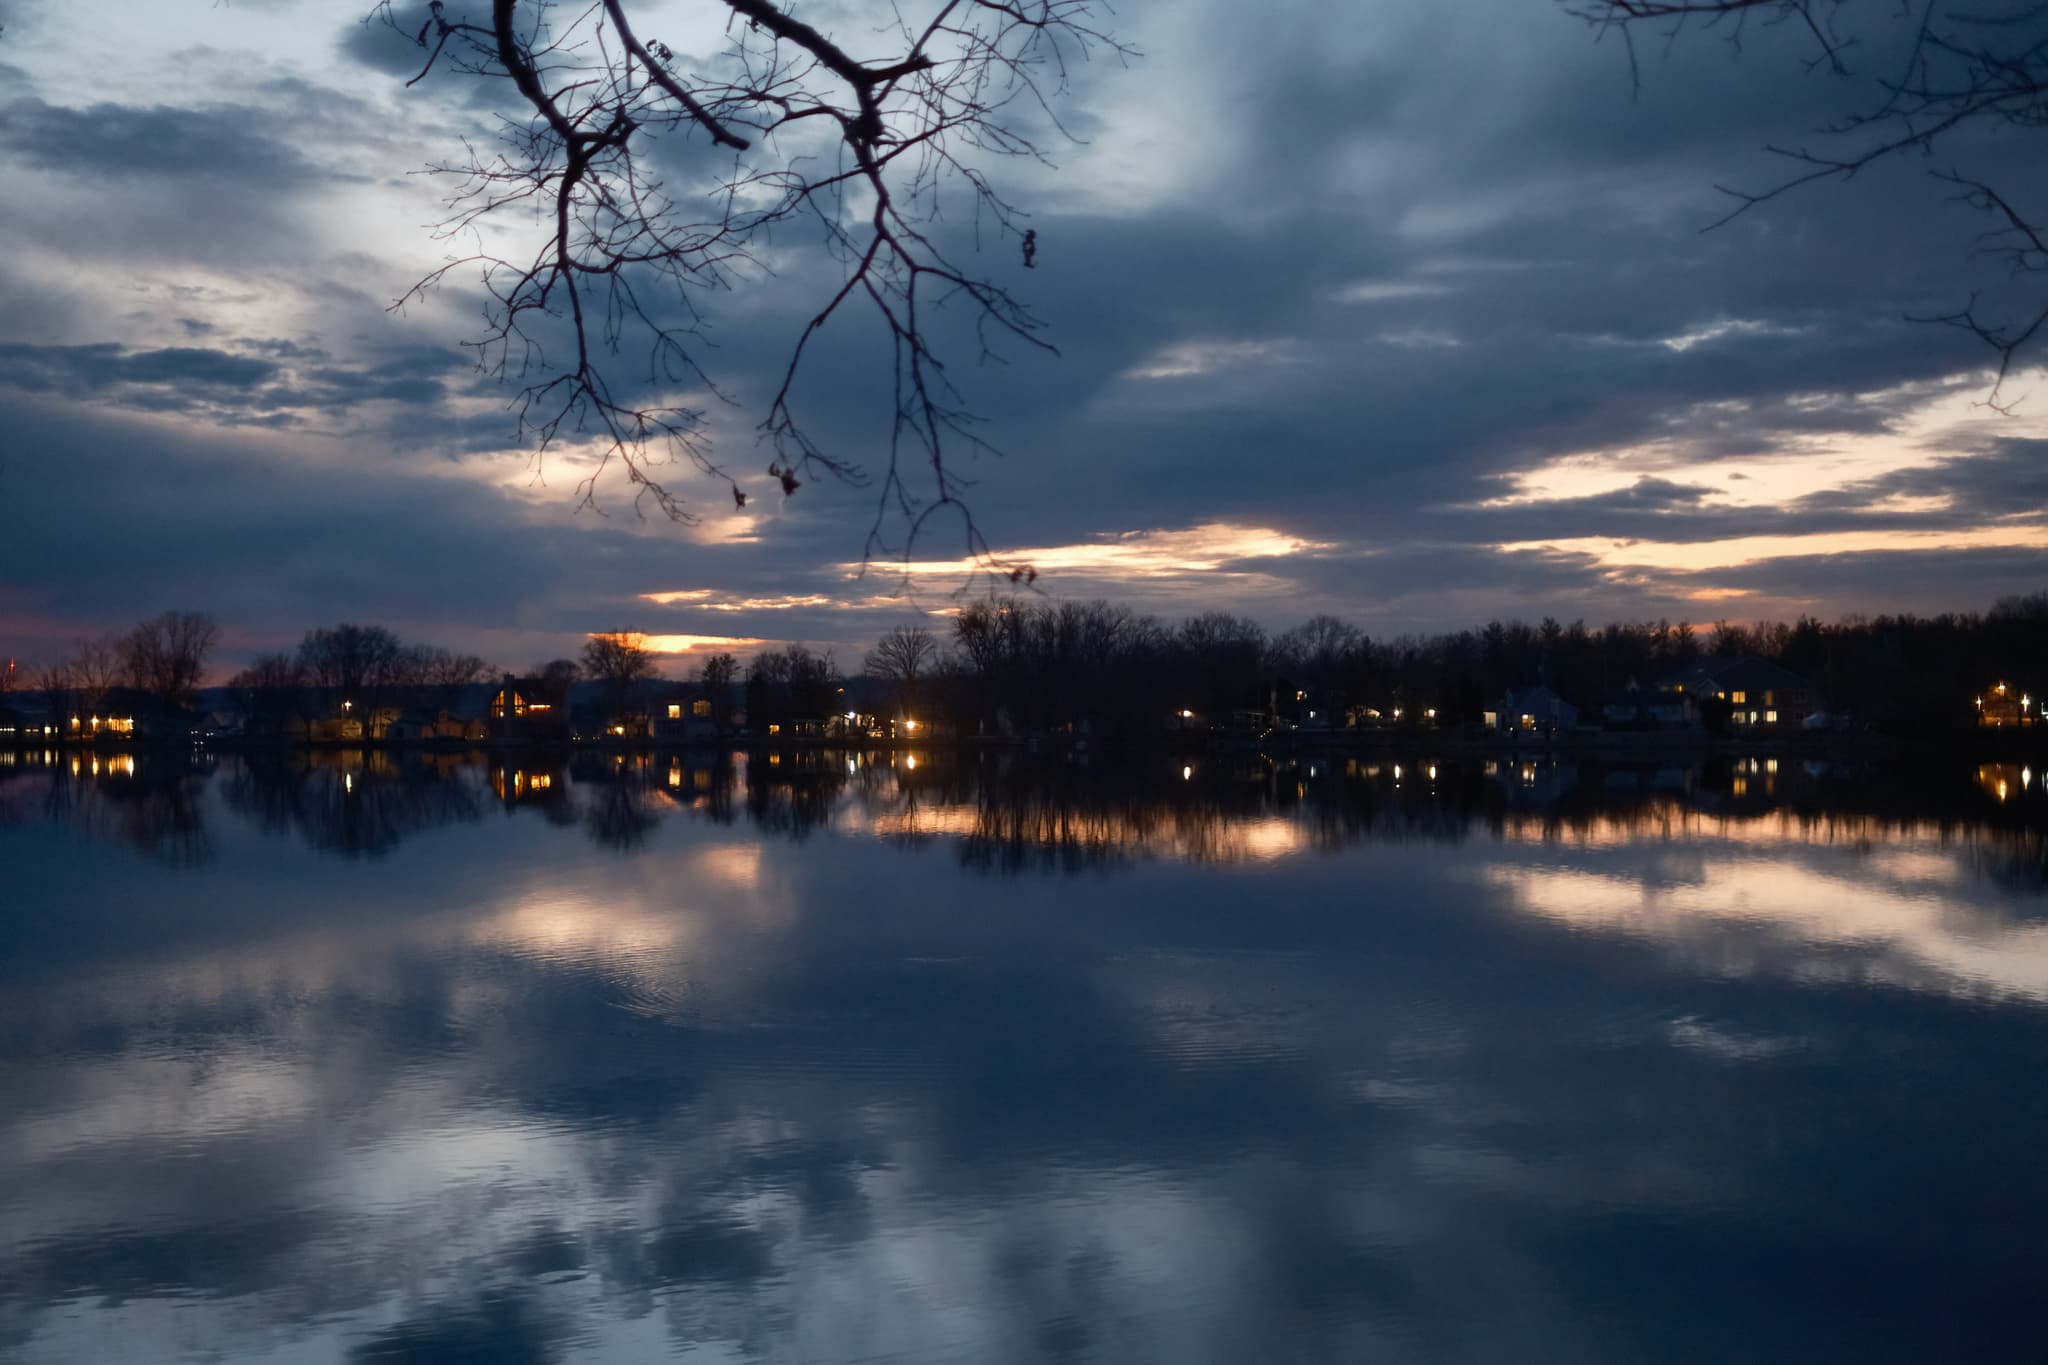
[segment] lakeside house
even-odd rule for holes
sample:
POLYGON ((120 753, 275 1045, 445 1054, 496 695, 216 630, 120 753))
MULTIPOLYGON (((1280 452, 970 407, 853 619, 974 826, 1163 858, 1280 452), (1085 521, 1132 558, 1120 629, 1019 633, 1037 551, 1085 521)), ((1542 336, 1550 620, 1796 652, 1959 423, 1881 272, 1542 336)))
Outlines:
POLYGON ((1818 692, 1807 679, 1785 667, 1753 656, 1705 659, 1663 677, 1658 691, 1690 700, 1695 721, 1704 716, 1706 702, 1726 705, 1730 729, 1800 729, 1808 716, 1821 708, 1818 692))
POLYGON ((1980 728, 2021 728, 2035 726, 2039 717, 2039 708, 2032 694, 2001 679, 1975 698, 1976 722, 1980 728))
POLYGON ((1547 685, 1509 690, 1496 706, 1483 713, 1487 728, 1510 733, 1544 735, 1568 733, 1578 725, 1579 710, 1547 685))

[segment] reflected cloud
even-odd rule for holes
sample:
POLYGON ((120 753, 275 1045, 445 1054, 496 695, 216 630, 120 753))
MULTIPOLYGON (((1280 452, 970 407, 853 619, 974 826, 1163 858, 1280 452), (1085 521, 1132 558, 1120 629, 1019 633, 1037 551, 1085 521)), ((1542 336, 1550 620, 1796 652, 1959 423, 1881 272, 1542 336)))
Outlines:
POLYGON ((1814 980, 1881 981, 1918 990, 2048 1001, 2048 923, 2020 921, 1976 905, 1971 871, 1955 856, 1908 849, 1904 860, 1872 860, 1839 850, 1826 860, 1803 857, 1796 851, 1764 853, 1737 843, 1718 850, 1683 844, 1676 860, 1633 860, 1625 867, 1492 866, 1482 875, 1519 909, 1574 928, 1654 940, 1702 969, 1738 975, 1774 971, 1814 980), (1731 926, 1759 933, 1729 934, 1731 926), (1904 869, 1912 879, 1893 880, 1904 869))

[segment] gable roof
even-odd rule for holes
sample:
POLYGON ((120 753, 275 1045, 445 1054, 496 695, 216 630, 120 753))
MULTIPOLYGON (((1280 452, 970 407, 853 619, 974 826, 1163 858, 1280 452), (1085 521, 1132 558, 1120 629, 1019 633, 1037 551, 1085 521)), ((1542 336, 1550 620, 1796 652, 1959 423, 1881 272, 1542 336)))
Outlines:
POLYGON ((1665 676, 1659 683, 1663 690, 1677 689, 1694 690, 1709 686, 1719 690, 1793 690, 1810 688, 1811 684, 1802 676, 1778 664, 1751 655, 1732 658, 1713 658, 1704 660, 1665 676))

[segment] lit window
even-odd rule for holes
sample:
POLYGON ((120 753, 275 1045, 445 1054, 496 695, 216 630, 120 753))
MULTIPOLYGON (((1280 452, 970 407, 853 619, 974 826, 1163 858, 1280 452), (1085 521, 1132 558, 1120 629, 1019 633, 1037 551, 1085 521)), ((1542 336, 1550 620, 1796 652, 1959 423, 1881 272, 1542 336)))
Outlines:
POLYGON ((781 725, 772 723, 767 727, 769 735, 779 735, 781 732, 781 725))
POLYGON ((669 719, 680 719, 682 716, 682 707, 680 703, 671 703, 667 706, 669 719))
POLYGON ((1775 710, 1769 710, 1765 712, 1765 722, 1768 724, 1776 724, 1778 721, 1778 712, 1775 710))
POLYGON ((692 714, 697 717, 709 717, 712 712, 711 703, 707 700, 698 700, 692 704, 692 714))
POLYGON ((1729 696, 1729 700, 1736 705, 1742 705, 1746 703, 1746 692, 1741 690, 1733 691, 1729 696))
POLYGON ((1769 706, 1774 704, 1774 692, 1770 690, 1766 690, 1763 697, 1764 703, 1769 706))

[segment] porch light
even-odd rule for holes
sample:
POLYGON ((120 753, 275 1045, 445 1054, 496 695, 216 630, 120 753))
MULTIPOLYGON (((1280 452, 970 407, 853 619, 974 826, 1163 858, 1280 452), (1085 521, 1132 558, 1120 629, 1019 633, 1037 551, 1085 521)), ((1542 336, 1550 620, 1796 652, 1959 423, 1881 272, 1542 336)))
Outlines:
POLYGON ((906 730, 913 731, 918 728, 918 723, 913 720, 907 720, 904 722, 906 730))
POLYGON ((1181 775, 1184 781, 1188 781, 1192 779, 1193 771, 1193 767, 1184 765, 1181 775))

